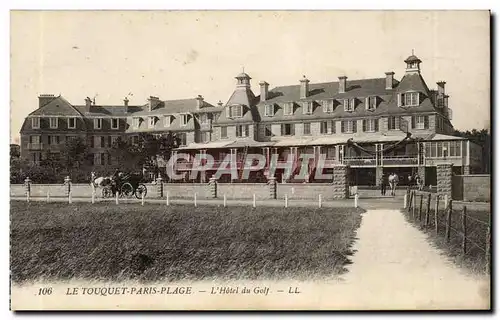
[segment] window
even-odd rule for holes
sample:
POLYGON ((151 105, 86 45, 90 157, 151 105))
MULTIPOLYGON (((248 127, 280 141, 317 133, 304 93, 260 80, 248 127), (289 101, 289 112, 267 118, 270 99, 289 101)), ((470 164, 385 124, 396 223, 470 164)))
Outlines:
POLYGON ((421 115, 419 116, 413 116, 412 119, 412 128, 417 129, 428 129, 428 116, 421 115))
POLYGON ((229 110, 229 115, 227 115, 231 118, 237 118, 242 117, 242 107, 241 105, 237 105, 235 106, 230 106, 228 110, 229 110))
POLYGON ((138 129, 140 125, 141 119, 142 118, 133 118, 133 128, 138 129))
POLYGON ((443 146, 442 142, 438 142, 436 143, 437 145, 437 157, 442 157, 443 155, 443 146))
POLYGON ((68 128, 71 129, 75 129, 76 127, 76 118, 72 117, 74 118, 68 118, 68 128))
POLYGON ((308 102, 303 102, 303 114, 307 114, 309 115, 313 113, 313 102, 311 101, 306 101, 308 102))
POLYGON ((227 138, 227 128, 225 125, 224 127, 220 127, 221 133, 221 138, 227 138))
POLYGON ((388 130, 399 130, 400 128, 400 117, 392 116, 388 118, 388 130))
POLYGON ((311 123, 304 123, 303 126, 303 135, 310 135, 311 133, 311 123))
POLYGON ((270 117, 274 115, 274 105, 272 104, 270 105, 265 105, 265 116, 266 116, 270 117))
POLYGON ((320 133, 323 134, 330 134, 335 133, 335 121, 323 121, 322 123, 321 121, 320 133))
POLYGON ((111 154, 108 153, 107 156, 108 165, 112 165, 112 158, 111 154))
POLYGON ((377 98, 376 96, 366 97, 366 109, 369 110, 375 110, 377 106, 377 98))
POLYGON ((283 110, 284 115, 293 115, 294 109, 293 111, 294 107, 294 106, 293 102, 289 102, 284 104, 284 112, 283 110))
POLYGON ((101 154, 97 153, 95 153, 94 156, 94 165, 101 165, 101 154))
POLYGON ((407 92, 398 95, 398 105, 399 107, 408 106, 418 106, 419 104, 419 93, 417 92, 407 92))
POLYGON ((34 118, 32 118, 32 128, 35 129, 39 129, 40 127, 40 118, 36 117, 34 118))
POLYGON ((461 155, 461 145, 460 141, 450 141, 449 143, 450 147, 449 151, 449 155, 452 156, 460 157, 461 155))
POLYGON ((344 133, 353 133, 357 132, 357 127, 356 120, 346 120, 341 122, 341 131, 344 133))
POLYGON ((334 147, 321 147, 321 154, 325 155, 326 159, 333 160, 336 158, 336 148, 334 147))
POLYGON ((33 144, 40 144, 40 136, 36 135, 34 136, 30 136, 30 143, 33 144))
POLYGON ((102 136, 100 138, 100 147, 105 147, 105 138, 106 137, 102 136))
POLYGON ((171 119, 170 115, 166 115, 168 116, 164 116, 164 127, 170 127, 171 123, 171 119))
POLYGON ((237 125, 236 128, 236 136, 239 137, 248 137, 249 135, 249 125, 237 125))
POLYGON ((208 122, 208 115, 205 113, 201 113, 203 114, 199 114, 198 119, 199 123, 202 124, 207 124, 208 122))
POLYGON ((150 118, 149 116, 149 128, 154 128, 155 126, 156 121, 156 117, 155 116, 151 116, 150 118))
POLYGON ((115 118, 112 118, 111 121, 111 128, 114 129, 118 129, 119 127, 119 119, 115 118))
POLYGON ((177 134, 177 136, 178 137, 180 141, 180 145, 183 146, 187 145, 187 137, 186 133, 181 133, 177 134))
POLYGON ((49 136, 48 139, 48 144, 51 145, 55 145, 60 143, 60 139, 59 136, 49 136))
POLYGON ((139 142, 139 137, 137 136, 132 136, 132 144, 133 144, 137 145, 139 142))
POLYGON ((118 137, 116 136, 111 136, 111 146, 114 146, 116 143, 118 139, 118 137))
POLYGON ((202 143, 206 143, 210 141, 210 137, 209 132, 201 132, 200 135, 200 142, 202 143))
POLYGON ((332 113, 334 110, 334 100, 324 100, 323 102, 322 100, 323 112, 326 113, 332 113))
POLYGON ((354 111, 355 105, 355 99, 353 98, 349 99, 344 99, 343 101, 344 111, 350 112, 354 111))
POLYGON ((270 124, 266 124, 264 128, 265 132, 265 136, 268 137, 269 137, 273 136, 272 131, 272 126, 270 124))
POLYGON ((445 106, 444 97, 441 96, 437 98, 437 105, 440 109, 441 108, 445 106))
POLYGON ((94 129, 102 129, 102 119, 100 118, 95 118, 94 121, 94 129))
POLYGON ((188 115, 186 114, 181 114, 180 117, 180 125, 182 126, 186 126, 188 121, 188 115))
POLYGON ((366 132, 377 132, 378 130, 378 119, 364 119, 363 122, 363 131, 366 132))
POLYGON ((58 118, 56 117, 51 117, 50 119, 49 117, 49 122, 50 128, 54 129, 58 128, 58 118))
POLYGON ((104 165, 105 165, 105 158, 106 154, 102 153, 100 154, 101 164, 104 165))
POLYGON ((295 125, 293 124, 282 124, 281 127, 281 132, 282 136, 287 136, 296 134, 295 133, 295 125))

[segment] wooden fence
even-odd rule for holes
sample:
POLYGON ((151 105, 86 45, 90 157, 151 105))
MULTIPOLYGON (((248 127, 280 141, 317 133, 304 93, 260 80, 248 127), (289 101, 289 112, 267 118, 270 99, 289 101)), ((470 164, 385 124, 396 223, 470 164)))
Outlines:
POLYGON ((460 247, 461 253, 465 256, 483 256, 485 260, 486 271, 490 271, 491 255, 491 251, 490 247, 491 241, 491 213, 483 210, 469 210, 469 208, 473 208, 475 204, 465 205, 454 201, 449 197, 433 193, 408 190, 405 199, 405 207, 409 220, 417 224, 420 228, 432 231, 437 235, 444 237, 446 243, 456 247, 460 247))

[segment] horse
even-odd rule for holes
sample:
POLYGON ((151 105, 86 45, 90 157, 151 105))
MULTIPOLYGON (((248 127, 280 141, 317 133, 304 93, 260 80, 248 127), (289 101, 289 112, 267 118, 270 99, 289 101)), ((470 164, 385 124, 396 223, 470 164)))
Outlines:
POLYGON ((397 174, 393 173, 389 176, 389 178, 388 179, 391 192, 391 195, 394 196, 395 196, 395 193, 396 187, 398 183, 399 178, 398 178, 397 174))

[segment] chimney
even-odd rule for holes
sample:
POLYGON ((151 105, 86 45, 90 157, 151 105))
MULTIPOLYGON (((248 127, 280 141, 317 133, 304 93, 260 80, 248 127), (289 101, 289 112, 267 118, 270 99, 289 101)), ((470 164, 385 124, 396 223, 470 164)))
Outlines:
POLYGON ((196 98, 197 102, 196 104, 197 106, 197 110, 201 109, 202 107, 203 109, 204 103, 204 98, 200 95, 199 94, 196 98))
POLYGON ((159 98, 154 96, 150 96, 148 100, 148 105, 150 113, 156 106, 157 106, 159 102, 159 98))
POLYGON ((268 98, 268 87, 269 85, 266 81, 262 81, 259 83, 260 87, 260 101, 262 102, 267 100, 268 98))
POLYGON ((223 104, 220 99, 219 102, 217 104, 218 107, 222 107, 223 105, 223 104))
POLYGON ((438 90, 438 96, 444 96, 445 94, 445 86, 446 82, 442 81, 438 81, 440 82, 437 82, 438 90))
POLYGON ((392 72, 387 72, 385 73, 386 77, 385 86, 386 90, 390 90, 393 89, 393 85, 394 75, 395 73, 391 71, 392 72))
POLYGON ((52 101, 56 98, 53 94, 41 94, 38 96, 39 102, 39 108, 46 105, 52 101))
POLYGON ((88 97, 86 97, 85 100, 85 104, 88 109, 92 104, 92 100, 88 97))
POLYGON ((346 83, 347 77, 345 76, 340 76, 339 78, 338 76, 339 82, 339 93, 345 93, 346 87, 346 83))
POLYGON ((128 107, 128 105, 129 101, 127 97, 125 97, 124 101, 123 99, 124 103, 124 106, 127 107, 128 107))
POLYGON ((305 77, 307 76, 303 75, 303 79, 300 80, 300 99, 304 99, 308 97, 309 93, 309 80, 305 77))

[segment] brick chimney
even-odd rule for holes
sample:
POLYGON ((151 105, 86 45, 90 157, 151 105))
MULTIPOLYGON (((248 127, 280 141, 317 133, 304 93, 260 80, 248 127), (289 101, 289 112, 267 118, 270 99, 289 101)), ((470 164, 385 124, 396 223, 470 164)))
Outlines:
POLYGON ((155 109, 157 105, 158 105, 160 101, 158 97, 152 96, 150 96, 148 100, 148 106, 149 112, 150 112, 155 109))
POLYGON ((385 73, 386 77, 385 84, 385 89, 388 90, 393 89, 394 72, 390 71, 385 73))
POLYGON ((39 102, 39 108, 45 105, 46 105, 52 101, 56 98, 53 94, 41 94, 38 96, 39 102))
POLYGON ((438 90, 438 96, 444 96, 445 94, 445 86, 446 82, 442 81, 438 81, 440 82, 437 82, 438 90))
POLYGON ((197 110, 201 110, 199 109, 203 108, 204 104, 204 98, 200 95, 199 94, 196 98, 197 103, 196 101, 197 110))
POLYGON ((85 104, 88 109, 92 104, 92 99, 88 97, 86 97, 85 100, 85 104))
POLYGON ((339 82, 339 93, 345 93, 346 89, 346 83, 347 77, 345 76, 340 76, 339 78, 338 76, 339 82))
POLYGON ((308 97, 309 93, 309 81, 304 74, 303 77, 300 81, 300 99, 304 99, 308 97))
POLYGON ((266 81, 262 81, 259 83, 260 87, 260 101, 262 102, 267 100, 268 98, 268 87, 269 85, 266 81))

